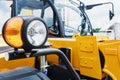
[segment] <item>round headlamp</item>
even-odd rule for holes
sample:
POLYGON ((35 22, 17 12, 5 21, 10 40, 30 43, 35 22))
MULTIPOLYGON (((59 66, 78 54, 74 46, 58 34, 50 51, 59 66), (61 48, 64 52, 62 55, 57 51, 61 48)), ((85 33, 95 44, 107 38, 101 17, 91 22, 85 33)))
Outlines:
POLYGON ((3 35, 3 37, 7 44, 15 48, 19 48, 30 49, 39 48, 46 42, 47 38, 47 27, 45 23, 42 19, 38 18, 26 18, 18 17, 14 17, 10 19, 4 24, 2 33, 3 35))

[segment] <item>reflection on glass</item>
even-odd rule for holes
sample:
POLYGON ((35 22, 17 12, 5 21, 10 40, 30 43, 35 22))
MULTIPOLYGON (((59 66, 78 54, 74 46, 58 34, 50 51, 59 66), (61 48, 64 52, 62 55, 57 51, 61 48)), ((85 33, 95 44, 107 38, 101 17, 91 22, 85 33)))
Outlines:
MULTIPOLYGON (((57 21, 54 20, 56 20, 55 15, 51 7, 47 2, 44 5, 44 1, 40 0, 17 0, 16 11, 18 12, 16 12, 18 16, 33 16, 43 18, 44 20, 47 24, 49 30, 51 30, 53 35, 58 35, 59 33, 58 26, 59 26, 57 21)), ((86 23, 86 21, 84 21, 84 17, 82 12, 76 7, 72 5, 69 1, 65 0, 65 2, 61 1, 55 1, 54 4, 58 13, 60 18, 61 18, 61 22, 62 22, 64 26, 64 31, 62 32, 66 35, 64 36, 71 36, 76 32, 80 33, 82 27, 80 26, 84 26, 83 25, 85 22, 85 26, 89 26, 86 23)))
POLYGON ((76 32, 78 32, 78 28, 82 25, 81 24, 83 17, 80 11, 81 10, 77 10, 79 9, 75 7, 70 5, 69 6, 66 4, 57 3, 56 6, 58 10, 60 17, 61 15, 62 21, 64 24, 65 35, 67 36, 71 36, 76 32))

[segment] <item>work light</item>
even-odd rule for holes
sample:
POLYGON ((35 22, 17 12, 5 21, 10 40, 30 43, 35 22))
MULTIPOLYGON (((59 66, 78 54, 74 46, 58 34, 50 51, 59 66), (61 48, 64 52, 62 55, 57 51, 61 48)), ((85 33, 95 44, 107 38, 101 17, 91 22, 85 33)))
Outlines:
POLYGON ((47 39, 47 27, 45 23, 42 19, 33 17, 29 18, 31 17, 28 18, 22 17, 14 17, 12 18, 7 21, 6 22, 3 27, 3 32, 2 30, 3 37, 7 44, 15 48, 31 49, 36 48, 41 48, 39 47, 43 46, 47 39))

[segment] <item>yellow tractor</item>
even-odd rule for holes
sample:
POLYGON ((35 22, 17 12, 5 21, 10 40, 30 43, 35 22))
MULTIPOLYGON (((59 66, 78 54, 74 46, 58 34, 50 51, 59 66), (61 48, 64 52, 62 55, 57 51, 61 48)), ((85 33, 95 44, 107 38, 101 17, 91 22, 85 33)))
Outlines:
MULTIPOLYGON (((7 20, 8 21, 4 24, 2 34, 5 41, 10 46, 10 52, 8 51, 3 54, 0 54, 0 63, 1 61, 0 68, 1 74, 3 77, 5 71, 8 71, 9 74, 12 74, 8 70, 11 70, 15 68, 20 67, 26 66, 33 67, 37 69, 41 69, 42 73, 39 75, 45 78, 48 77, 52 80, 79 80, 83 79, 92 80, 119 80, 120 78, 119 74, 120 72, 120 66, 119 62, 120 56, 119 54, 120 50, 119 48, 120 42, 119 40, 111 40, 106 36, 94 36, 92 26, 88 17, 84 9, 84 4, 80 1, 79 0, 80 4, 76 7, 74 2, 70 0, 63 3, 63 2, 55 0, 13 0, 13 4, 11 6, 11 19, 7 20), (42 54, 42 57, 37 56, 42 54), (46 55, 48 54, 52 54, 53 55, 46 55), (53 54, 55 54, 59 55, 57 56, 53 54), (48 28, 48 32, 47 34, 47 30, 48 28), (11 47, 13 47, 12 51, 11 47), (48 76, 44 75, 47 74, 48 76), (68 68, 68 70, 65 69, 68 68), (48 40, 47 38, 48 35, 48 40), (50 48, 55 48, 53 49, 50 48)), ((20 70, 18 69, 13 71, 14 75, 15 73, 20 70)), ((25 68, 20 69, 22 70, 29 71, 25 68)), ((27 80, 30 78, 26 79, 18 79, 21 80, 27 80)), ((6 80, 8 80, 9 76, 8 75, 6 80)), ((42 79, 36 79, 37 80, 41 80, 42 79)), ((44 79, 42 80, 47 80, 48 79, 44 79)), ((13 79, 14 80, 14 76, 13 77, 12 75, 13 79)), ((34 78, 31 80, 35 80, 34 78)), ((0 80, 4 80, 6 79, 2 79, 0 80)), ((18 74, 17 77, 19 78, 18 74)), ((24 75, 23 72, 22 75, 24 75)))

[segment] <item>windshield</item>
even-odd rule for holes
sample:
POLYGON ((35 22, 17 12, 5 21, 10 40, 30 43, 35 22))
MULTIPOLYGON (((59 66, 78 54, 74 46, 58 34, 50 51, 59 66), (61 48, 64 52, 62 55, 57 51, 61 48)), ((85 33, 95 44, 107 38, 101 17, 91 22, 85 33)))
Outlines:
POLYGON ((58 3, 57 1, 55 5, 58 11, 60 16, 61 16, 62 21, 64 24, 64 28, 65 34, 66 36, 70 36, 74 34, 75 32, 79 32, 79 30, 78 30, 82 23, 83 17, 83 16, 79 9, 75 7, 71 4, 68 2, 64 3, 64 4, 59 1, 58 3))
MULTIPOLYGON (((38 0, 16 0, 16 12, 17 16, 31 16, 43 18, 46 23, 47 23, 48 29, 50 29, 55 32, 52 34, 59 34, 58 25, 57 27, 58 23, 55 20, 55 15, 52 8, 49 6, 47 2, 45 2, 38 0)), ((54 3, 60 18, 64 26, 63 31, 65 36, 71 36, 76 32, 80 33, 83 23, 85 23, 83 13, 76 7, 72 5, 69 1, 65 0, 65 2, 60 1, 56 0, 55 2, 54 0, 54 3)))

